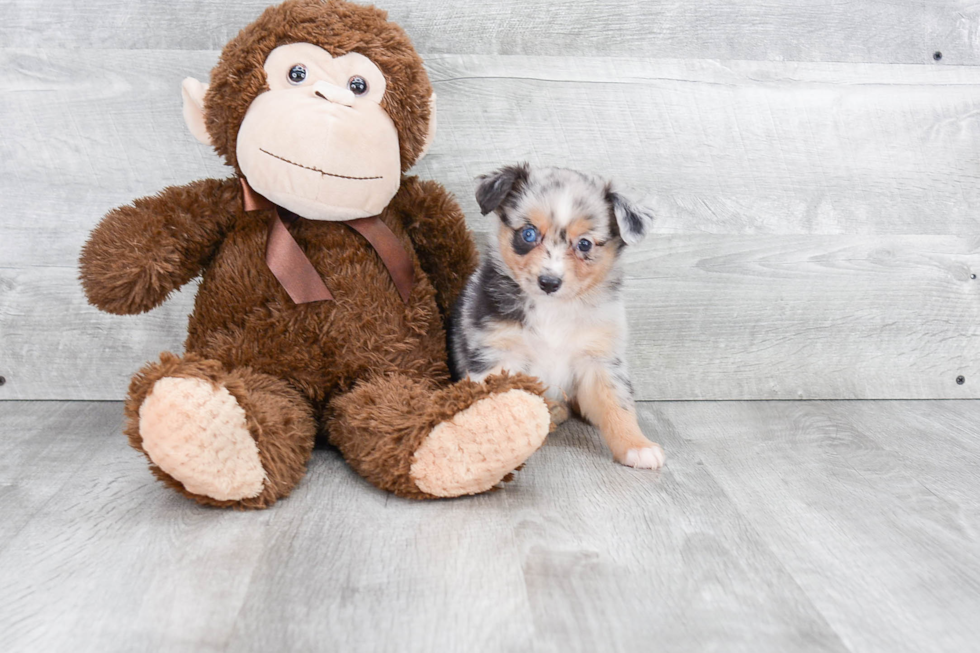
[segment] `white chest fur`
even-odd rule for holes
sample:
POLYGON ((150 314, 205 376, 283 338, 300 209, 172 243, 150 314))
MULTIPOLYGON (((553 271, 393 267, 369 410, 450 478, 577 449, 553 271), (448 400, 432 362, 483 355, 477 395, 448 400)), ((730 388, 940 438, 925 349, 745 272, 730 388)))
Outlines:
POLYGON ((504 370, 522 371, 538 378, 549 388, 548 395, 555 399, 574 397, 577 383, 587 368, 622 357, 626 339, 625 311, 621 302, 609 302, 596 306, 577 301, 559 301, 542 298, 526 306, 524 323, 521 328, 510 333, 505 347, 496 347, 504 370))

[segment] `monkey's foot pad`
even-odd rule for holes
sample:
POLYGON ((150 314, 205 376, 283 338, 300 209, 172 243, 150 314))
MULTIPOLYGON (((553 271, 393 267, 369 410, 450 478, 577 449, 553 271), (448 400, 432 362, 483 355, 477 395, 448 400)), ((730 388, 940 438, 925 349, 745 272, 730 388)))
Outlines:
POLYGON ((480 400, 434 428, 417 451, 411 469, 411 477, 422 491, 438 497, 451 497, 484 492, 490 489, 523 463, 543 443, 548 432, 551 420, 548 407, 541 397, 522 390, 513 389, 480 400))
POLYGON ((164 377, 157 382, 140 408, 139 428, 143 447, 153 463, 182 484, 189 492, 221 500, 237 500, 258 496, 262 491, 266 476, 255 441, 248 429, 245 412, 228 390, 203 379, 164 377))

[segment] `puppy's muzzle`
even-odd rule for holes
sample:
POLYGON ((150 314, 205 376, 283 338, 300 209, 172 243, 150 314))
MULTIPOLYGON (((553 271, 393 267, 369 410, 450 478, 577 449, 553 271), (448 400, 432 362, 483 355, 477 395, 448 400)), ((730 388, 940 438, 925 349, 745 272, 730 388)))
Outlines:
POLYGON ((538 285, 543 291, 549 294, 556 292, 562 286, 562 279, 558 277, 546 275, 538 276, 538 285))

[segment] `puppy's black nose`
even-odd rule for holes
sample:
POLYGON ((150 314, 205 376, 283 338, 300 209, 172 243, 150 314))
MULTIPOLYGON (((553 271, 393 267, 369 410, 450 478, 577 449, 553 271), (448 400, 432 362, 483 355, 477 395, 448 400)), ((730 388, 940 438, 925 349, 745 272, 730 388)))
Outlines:
POLYGON ((562 279, 554 276, 543 275, 538 277, 538 286, 544 291, 549 294, 553 293, 561 287, 562 283, 562 279))

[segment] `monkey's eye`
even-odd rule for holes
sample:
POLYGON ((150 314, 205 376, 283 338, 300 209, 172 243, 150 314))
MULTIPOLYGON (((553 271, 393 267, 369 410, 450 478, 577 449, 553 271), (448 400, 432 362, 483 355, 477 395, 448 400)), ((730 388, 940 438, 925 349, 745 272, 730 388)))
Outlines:
POLYGON ((578 241, 576 246, 579 251, 583 253, 589 252, 593 248, 593 243, 587 239, 583 238, 578 241))
POLYGON ((524 241, 528 243, 532 243, 537 240, 538 232, 536 228, 532 226, 528 226, 523 229, 521 234, 524 241))
POLYGON ((348 80, 348 89, 356 95, 364 95, 368 90, 368 85, 366 80, 360 76, 355 75, 348 80))
POLYGON ((307 77, 307 70, 305 66, 301 64, 296 64, 290 68, 288 74, 289 82, 294 85, 298 85, 303 83, 307 77))

